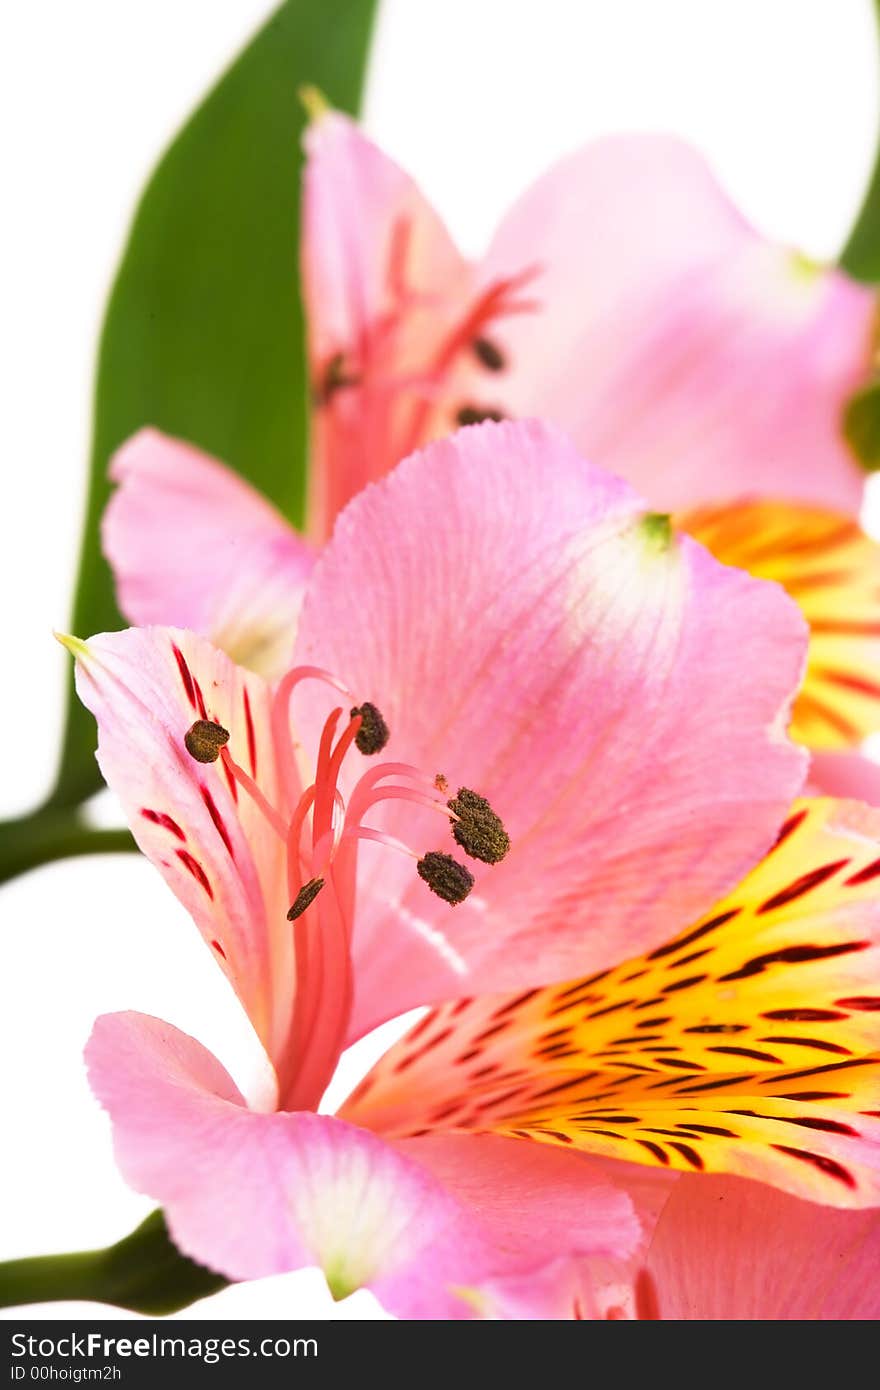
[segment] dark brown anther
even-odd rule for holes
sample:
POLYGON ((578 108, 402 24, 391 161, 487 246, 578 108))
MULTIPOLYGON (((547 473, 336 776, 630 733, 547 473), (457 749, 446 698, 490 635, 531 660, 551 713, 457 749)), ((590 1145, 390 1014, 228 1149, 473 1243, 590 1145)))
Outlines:
POLYGON ((486 799, 467 788, 459 788, 455 797, 448 801, 447 806, 459 818, 451 824, 453 837, 468 855, 488 864, 496 864, 504 858, 510 849, 510 840, 501 820, 486 799))
POLYGON ((506 359, 500 348, 491 339, 480 337, 472 341, 472 348, 476 357, 483 367, 492 372, 498 372, 504 370, 506 366, 506 359))
POLYGON ((500 422, 506 418, 503 412, 493 408, 484 408, 473 405, 464 405, 457 410, 455 416, 456 424, 462 427, 481 423, 487 421, 500 422))
POLYGON ((436 851, 429 851, 418 861, 417 868, 419 875, 433 892, 452 905, 457 905, 466 899, 474 885, 474 877, 466 867, 447 854, 436 851))
POLYGON ((349 371, 344 354, 340 352, 335 354, 328 360, 314 389, 314 398, 317 406, 326 405, 340 390, 360 385, 360 376, 349 371))
POLYGON ((325 880, 321 878, 314 878, 305 883, 298 893, 294 902, 287 912, 287 920, 292 922, 299 918, 310 906, 324 886, 325 880))
POLYGON ((185 746, 189 754, 200 763, 216 763, 222 749, 229 741, 229 732, 218 723, 206 720, 198 720, 189 728, 184 737, 185 746))
POLYGON ((390 731, 379 709, 372 703, 367 702, 350 710, 350 717, 360 716, 362 722, 359 730, 355 737, 355 745, 362 754, 370 756, 380 752, 387 745, 390 735, 390 731))

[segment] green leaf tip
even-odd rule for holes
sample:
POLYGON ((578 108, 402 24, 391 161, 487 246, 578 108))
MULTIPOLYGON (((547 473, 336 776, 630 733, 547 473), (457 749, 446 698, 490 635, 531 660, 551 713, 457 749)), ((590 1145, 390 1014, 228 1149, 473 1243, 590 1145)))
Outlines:
POLYGON ((868 384, 853 395, 845 405, 842 418, 842 429, 845 440, 856 460, 866 472, 880 471, 880 379, 868 384))

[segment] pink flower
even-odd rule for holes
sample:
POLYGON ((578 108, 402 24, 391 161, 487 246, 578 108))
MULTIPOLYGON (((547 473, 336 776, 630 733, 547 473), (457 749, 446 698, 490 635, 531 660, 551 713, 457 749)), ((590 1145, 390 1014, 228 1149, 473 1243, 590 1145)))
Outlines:
MULTIPOLYGON (((270 683, 191 631, 147 627, 76 642, 78 691, 98 718, 100 767, 121 801, 138 842, 188 909, 247 1012, 272 1064, 272 1091, 250 1107, 223 1067, 194 1040, 158 1020, 128 1013, 99 1019, 87 1051, 93 1087, 113 1118, 118 1157, 126 1179, 164 1204, 174 1239, 186 1253, 238 1279, 319 1263, 337 1295, 368 1284, 394 1312, 410 1317, 595 1313, 587 1261, 634 1259, 640 1237, 633 1203, 613 1183, 617 1166, 581 1158, 577 1146, 618 1159, 621 1149, 591 1127, 583 1143, 535 1127, 500 1090, 505 1064, 474 1076, 481 1048, 500 1057, 509 1024, 474 1020, 500 1003, 471 999, 509 990, 510 1040, 520 1046, 535 989, 651 951, 659 958, 672 924, 696 923, 769 847, 803 776, 803 758, 782 733, 803 660, 803 623, 781 591, 724 566, 642 507, 627 485, 585 464, 560 435, 535 423, 470 429, 413 457, 350 503, 308 579, 289 668, 270 683), (344 1045, 411 1006, 442 1001, 448 1025, 407 1041, 391 1079, 393 1106, 411 1107, 419 1121, 389 1122, 385 1064, 374 1094, 355 1096, 339 1118, 313 1114, 344 1045), (462 1119, 461 1100, 479 1106, 483 1089, 490 1103, 483 1118, 462 1119)), ((515 1088, 556 1113, 557 1104, 535 1094, 571 1075, 542 1018, 515 1088)), ((200 536, 216 576, 229 479, 196 460, 208 480, 200 536)), ((275 522, 245 494, 236 504, 260 555, 275 522)), ((765 1178, 798 1191, 799 1164, 772 1162, 765 1178)), ((823 1188, 819 1200, 859 1204, 869 1191, 860 1186, 823 1188)), ((740 1171, 743 1145, 716 1146, 721 1169, 740 1171)), ((214 578, 201 592, 213 623, 224 588, 214 578)), ((301 553, 282 549, 280 562, 294 575, 301 553)), ((630 1144, 624 1156, 654 1162, 654 1154, 630 1144)), ((687 1138, 669 1167, 689 1167, 687 1138)), ((243 591, 260 611, 258 586, 243 591)))
MULTIPOLYGON (((329 112, 309 130, 304 233, 304 278, 315 405, 309 534, 321 543, 346 501, 424 441, 487 415, 536 415, 563 425, 588 458, 620 474, 725 562, 782 583, 799 604, 811 627, 808 668, 791 727, 794 738, 819 751, 851 749, 880 725, 880 632, 878 548, 856 524, 865 480, 841 437, 843 403, 868 372, 875 294, 758 237, 726 199, 696 154, 667 136, 624 136, 589 145, 546 174, 508 213, 481 263, 466 263, 414 183, 346 118, 329 112)), ((291 647, 295 606, 312 553, 262 500, 194 451, 147 432, 124 447, 112 467, 120 488, 106 515, 105 548, 117 574, 122 609, 132 621, 191 625, 258 670, 281 669, 291 647), (158 535, 164 565, 153 562, 158 535)), ((826 756, 813 775, 831 790, 839 774, 826 756)), ((863 795, 870 795, 871 771, 862 765, 863 795)))
POLYGON ((320 540, 347 499, 423 441, 485 416, 537 416, 561 425, 587 457, 628 480, 724 561, 783 583, 802 608, 813 632, 806 680, 794 712, 793 737, 817 750, 850 748, 880 726, 880 595, 878 550, 856 524, 865 479, 841 436, 842 407, 870 369, 875 293, 760 237, 730 204, 699 157, 675 139, 656 135, 623 135, 589 145, 550 169, 508 212, 481 262, 465 262, 415 183, 343 116, 328 113, 308 130, 304 270, 316 411, 311 533, 320 540))

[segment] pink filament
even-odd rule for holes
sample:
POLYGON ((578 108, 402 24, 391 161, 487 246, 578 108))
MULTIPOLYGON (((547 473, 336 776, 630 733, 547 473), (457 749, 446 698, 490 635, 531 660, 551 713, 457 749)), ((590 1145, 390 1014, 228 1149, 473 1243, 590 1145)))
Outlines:
POLYGON ((281 782, 290 807, 294 804, 300 783, 290 731, 290 700, 296 686, 305 679, 317 679, 329 685, 355 704, 354 698, 346 686, 330 673, 319 667, 309 666, 293 667, 282 677, 273 696, 270 719, 273 741, 281 767, 281 782))
POLYGON ((272 732, 279 761, 287 814, 280 813, 224 747, 221 754, 226 771, 247 792, 285 846, 287 894, 294 904, 307 878, 323 878, 322 890, 292 927, 296 934, 294 1007, 286 1046, 278 1060, 281 1104, 296 1109, 315 1108, 331 1078, 346 1037, 353 999, 351 951, 357 840, 372 840, 418 861, 419 854, 389 834, 360 824, 370 807, 389 799, 403 800, 442 813, 449 821, 454 819, 432 779, 411 764, 390 762, 370 767, 356 783, 347 807, 337 785, 342 765, 363 723, 359 715, 352 716, 340 736, 335 738, 343 707, 334 708, 325 722, 320 739, 313 783, 301 792, 290 725, 289 704, 294 688, 304 679, 321 679, 355 704, 355 698, 343 683, 319 667, 294 667, 278 684, 271 710, 272 732))
POLYGON ((234 761, 229 753, 228 748, 224 747, 220 755, 227 770, 249 794, 277 834, 284 840, 286 833, 286 828, 283 818, 271 804, 250 776, 234 761))

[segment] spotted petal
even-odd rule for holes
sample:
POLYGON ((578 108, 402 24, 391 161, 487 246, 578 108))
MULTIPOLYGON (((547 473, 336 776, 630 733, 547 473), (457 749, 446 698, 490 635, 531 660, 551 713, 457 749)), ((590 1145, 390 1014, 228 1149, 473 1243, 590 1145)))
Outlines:
MULTIPOLYGON (((392 733, 386 754, 486 796, 503 820, 514 848, 494 867, 471 862, 477 885, 467 901, 452 909, 429 892, 408 861, 374 844, 362 849, 356 932, 356 1032, 411 1005, 478 991, 525 987, 601 967, 662 940, 669 921, 687 921, 730 887, 768 846, 802 778, 802 761, 781 732, 802 666, 803 627, 793 604, 778 590, 718 564, 688 537, 675 538, 665 519, 650 515, 626 485, 585 463, 561 435, 534 422, 468 428, 404 462, 392 475, 350 503, 316 567, 301 618, 296 660, 324 665, 380 706, 392 733)), ((456 849, 442 820, 409 804, 386 814, 384 825, 417 850, 456 849)), ((304 715, 307 745, 315 743, 327 701, 311 723, 304 715)), ((368 823, 383 824, 377 807, 368 823)))
POLYGON ((819 800, 797 804, 776 847, 738 888, 686 931, 640 958, 557 989, 451 1005, 427 1015, 375 1068, 341 1113, 389 1135, 443 1128, 499 1132, 670 1168, 737 1173, 829 1205, 864 1207, 880 1200, 880 814, 856 804, 819 800))
POLYGON ((392 1313, 411 1318, 469 1318, 491 1312, 506 1317, 507 1281, 587 1256, 627 1256, 639 1236, 629 1199, 569 1154, 553 1155, 553 1163, 509 1140, 469 1138, 394 1146, 327 1115, 249 1112, 221 1064, 195 1040, 154 1018, 128 1012, 99 1018, 86 1051, 91 1084, 113 1120, 116 1156, 127 1181, 163 1204, 174 1241, 187 1254, 233 1278, 252 1278, 318 1264, 336 1298, 369 1286, 392 1313))
POLYGON ((108 784, 119 798, 136 841, 195 920, 214 957, 232 983, 270 1055, 277 1060, 289 1027, 293 965, 281 844, 249 796, 241 795, 220 761, 212 765, 194 761, 183 744, 186 732, 199 718, 218 722, 232 734, 228 746, 233 758, 251 775, 257 774, 266 797, 278 804, 278 775, 270 731, 268 686, 261 678, 238 667, 207 640, 176 629, 144 628, 93 637, 88 643, 69 641, 76 658, 77 693, 98 721, 98 760, 108 784))
POLYGON ((111 477, 118 485, 103 518, 102 535, 105 552, 115 574, 120 608, 134 625, 161 624, 187 628, 207 636, 237 662, 270 678, 280 673, 289 661, 304 585, 313 562, 313 552, 269 503, 232 471, 191 446, 147 428, 128 441, 112 460, 111 477))
POLYGON ((880 1285, 876 1276, 880 1257, 880 1214, 876 1211, 847 1212, 824 1209, 740 1179, 717 1176, 706 1179, 682 1178, 660 1218, 648 1260, 661 1318, 693 1320, 876 1320, 880 1315, 880 1285))
POLYGON ((795 705, 791 736, 815 749, 834 749, 855 745, 880 726, 880 546, 866 536, 855 520, 845 514, 790 503, 763 501, 724 507, 708 507, 681 515, 680 524, 710 549, 721 561, 782 584, 799 605, 810 628, 810 647, 804 683, 795 705))

